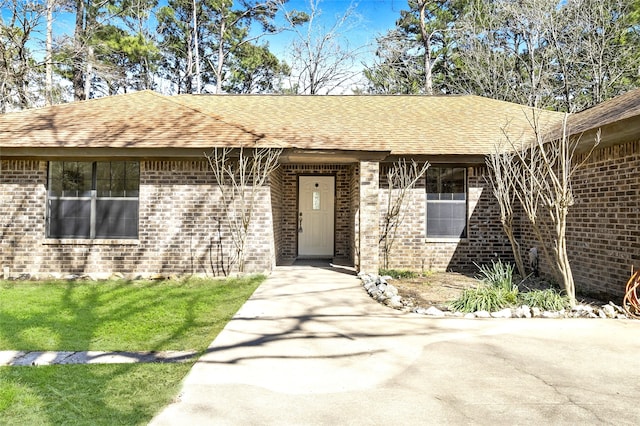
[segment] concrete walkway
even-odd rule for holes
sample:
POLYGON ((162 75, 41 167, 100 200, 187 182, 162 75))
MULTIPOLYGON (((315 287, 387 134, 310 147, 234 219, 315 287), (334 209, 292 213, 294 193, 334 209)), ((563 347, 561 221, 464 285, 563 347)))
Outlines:
POLYGON ((398 312, 377 304, 365 294, 357 278, 341 271, 310 267, 279 267, 256 291, 198 361, 185 379, 179 398, 152 420, 152 425, 326 425, 447 424, 637 424, 640 419, 640 322, 627 320, 537 319, 436 319, 398 312))

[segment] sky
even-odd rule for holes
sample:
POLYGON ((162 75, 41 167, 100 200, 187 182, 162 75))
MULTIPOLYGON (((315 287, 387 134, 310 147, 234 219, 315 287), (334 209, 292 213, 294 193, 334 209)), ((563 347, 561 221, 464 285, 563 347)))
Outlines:
MULTIPOLYGON (((329 27, 337 18, 343 15, 353 2, 356 6, 354 18, 358 19, 358 24, 347 33, 351 47, 357 47, 374 44, 376 38, 395 26, 395 21, 400 17, 400 10, 408 8, 406 0, 361 0, 357 1, 345 0, 322 0, 319 5, 321 12, 320 21, 329 27)), ((279 50, 281 44, 286 46, 289 41, 287 33, 268 39, 275 52, 279 50)), ((288 10, 308 10, 308 0, 289 0, 286 6, 288 10)))
MULTIPOLYGON (((376 38, 382 35, 395 26, 396 21, 400 15, 400 11, 408 8, 407 0, 320 0, 318 7, 322 11, 316 22, 329 28, 348 10, 351 5, 355 3, 355 13, 352 17, 354 22, 342 35, 348 40, 350 49, 357 49, 360 54, 354 66, 361 68, 361 63, 371 63, 374 57, 376 38)), ((261 40, 269 43, 270 50, 280 59, 287 61, 289 58, 287 54, 294 36, 292 32, 286 31, 279 34, 265 37, 261 40)), ((74 15, 67 13, 57 13, 54 25, 54 38, 73 34, 74 22, 74 15)), ((37 28, 34 35, 34 40, 30 43, 30 47, 36 58, 44 57, 44 49, 45 29, 43 20, 42 25, 37 28)), ((286 4, 287 10, 309 11, 309 0, 289 0, 286 4)), ((5 21, 9 16, 9 9, 1 8, 0 13, 5 21)), ((166 5, 167 0, 159 0, 159 6, 166 5)))
MULTIPOLYGON (((352 3, 356 5, 356 13, 353 17, 358 19, 358 24, 349 30, 348 37, 351 47, 357 47, 374 44, 376 37, 381 35, 393 27, 402 9, 407 9, 407 0, 321 0, 319 4, 321 11, 320 22, 329 27, 335 21, 337 17, 343 15, 352 3)), ((64 34, 73 34, 74 17, 69 14, 57 14, 57 20, 54 24, 54 38, 64 34)), ((292 36, 289 32, 266 38, 275 54, 286 49, 290 42, 292 36)), ((288 10, 308 10, 308 0, 289 0, 286 5, 288 10)), ((44 41, 44 27, 37 29, 37 38, 44 41)), ((8 19, 9 9, 1 8, 3 18, 8 19)), ((41 50, 43 46, 34 46, 36 50, 41 50)), ((160 0, 160 5, 166 4, 166 0, 160 0)))

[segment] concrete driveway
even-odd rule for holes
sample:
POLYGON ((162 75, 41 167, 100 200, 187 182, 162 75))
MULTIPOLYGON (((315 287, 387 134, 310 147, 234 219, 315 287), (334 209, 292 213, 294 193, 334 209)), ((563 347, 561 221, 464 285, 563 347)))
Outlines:
POLYGON ((157 425, 372 425, 395 424, 640 424, 640 322, 631 320, 573 319, 436 319, 401 313, 382 306, 368 297, 354 274, 342 268, 278 267, 246 303, 187 375, 178 401, 165 408, 150 424, 157 425))

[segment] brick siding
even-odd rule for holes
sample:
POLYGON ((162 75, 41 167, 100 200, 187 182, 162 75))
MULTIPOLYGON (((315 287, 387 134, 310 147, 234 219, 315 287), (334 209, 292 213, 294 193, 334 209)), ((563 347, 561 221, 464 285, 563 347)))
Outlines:
MULTIPOLYGON (((47 161, 1 160, 0 165, 0 266, 9 268, 11 275, 61 273, 189 274, 194 273, 217 275, 222 273, 221 252, 228 269, 228 256, 234 252, 230 235, 223 218, 227 212, 206 161, 141 161, 139 240, 58 241, 45 239, 47 161)), ((595 151, 573 181, 576 201, 570 212, 568 227, 569 254, 578 291, 584 294, 621 298, 632 267, 640 269, 640 141, 595 151)), ((335 255, 349 259, 358 267, 373 268, 382 257, 377 241, 379 229, 370 228, 371 223, 381 224, 386 207, 387 188, 377 162, 363 162, 349 165, 283 165, 272 174, 269 185, 258 192, 260 200, 251 232, 246 271, 268 271, 274 264, 292 261, 297 255, 297 186, 299 175, 332 175, 336 177, 335 255)), ((426 198, 423 180, 411 191, 405 217, 390 257, 389 267, 418 270, 476 271, 475 263, 487 263, 494 259, 512 260, 511 247, 499 223, 499 208, 484 177, 485 167, 468 168, 468 236, 458 241, 432 241, 426 239, 425 218, 426 198)), ((516 237, 520 238, 524 257, 531 246, 538 246, 525 219, 519 216, 516 237)), ((543 273, 550 268, 543 262, 543 273)))
MULTIPOLYGON (((640 141, 626 144, 603 148, 595 151, 578 171, 573 181, 575 203, 570 209, 567 221, 567 232, 568 254, 577 291, 582 294, 622 302, 626 283, 631 275, 631 269, 640 269, 640 141)), ((584 156, 576 158, 575 165, 584 160, 584 156)))
MULTIPOLYGON (((467 168, 468 200, 467 237, 458 240, 426 239, 426 191, 424 178, 418 182, 407 198, 403 221, 398 230, 396 239, 389 258, 389 268, 408 269, 422 271, 441 271, 476 272, 477 268, 474 263, 483 264, 499 258, 508 261, 513 259, 510 244, 502 229, 499 219, 499 208, 484 178, 485 167, 467 168)), ((381 207, 380 221, 382 225, 387 208, 388 198, 388 187, 385 174, 381 173, 379 202, 381 207)), ((382 244, 380 250, 380 258, 383 259, 382 244)))
MULTIPOLYGON (((46 162, 4 160, 0 173, 0 181, 2 189, 2 212, 0 225, 2 229, 0 264, 9 268, 12 276, 20 274, 45 275, 49 273, 78 274, 82 273, 169 274, 196 274, 221 275, 223 262, 228 271, 228 258, 234 251, 230 235, 222 220, 227 211, 206 161, 144 161, 140 162, 139 239, 135 240, 45 240, 46 190, 46 162)), ((269 187, 259 190, 257 207, 248 240, 251 244, 246 260, 246 271, 269 271, 275 262, 273 227, 269 187)))
POLYGON ((281 238, 277 246, 279 263, 285 263, 293 261, 297 256, 298 222, 298 177, 302 175, 330 175, 335 176, 335 244, 334 256, 352 260, 351 239, 353 232, 353 225, 351 219, 352 213, 350 195, 350 184, 353 172, 352 165, 312 165, 284 165, 280 167, 282 175, 281 180, 282 206, 281 215, 276 223, 280 223, 281 238))

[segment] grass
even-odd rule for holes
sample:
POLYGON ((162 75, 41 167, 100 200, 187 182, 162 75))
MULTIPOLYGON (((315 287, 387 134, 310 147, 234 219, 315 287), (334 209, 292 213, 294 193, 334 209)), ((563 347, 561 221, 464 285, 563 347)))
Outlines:
POLYGON ((191 367, 191 363, 184 364, 131 364, 109 365, 64 365, 29 367, 0 367, 0 424, 17 425, 125 425, 147 424, 155 414, 171 401, 172 397, 178 392, 180 383, 191 367))
POLYGON ((568 297, 560 293, 556 289, 548 288, 550 289, 538 290, 530 290, 520 293, 520 299, 521 303, 533 307, 537 307, 543 310, 554 311, 558 311, 569 307, 570 305, 568 297))
POLYGON ((111 351, 180 350, 204 350, 261 281, 262 276, 242 279, 217 280, 195 279, 167 281, 132 281, 78 282, 55 281, 47 282, 0 282, 0 350, 63 350, 70 351, 93 350, 111 351))
POLYGON ((395 279, 406 279, 417 278, 420 274, 414 271, 409 270, 397 269, 379 269, 379 276, 389 276, 395 279))
MULTIPOLYGON (((0 350, 60 350, 71 351, 94 350, 101 351, 194 350, 203 351, 265 277, 256 276, 242 279, 214 280, 193 279, 169 281, 44 282, 0 282, 0 350)), ((66 365, 27 367, 0 367, 0 424, 45 425, 69 424, 80 425, 145 424, 178 392, 180 382, 193 364, 66 365)))
POLYGON ((475 289, 468 289, 464 291, 461 297, 451 303, 450 306, 454 311, 465 312, 474 312, 483 310, 485 311, 494 312, 513 305, 517 303, 518 294, 517 289, 508 290, 498 287, 482 286, 475 289))

